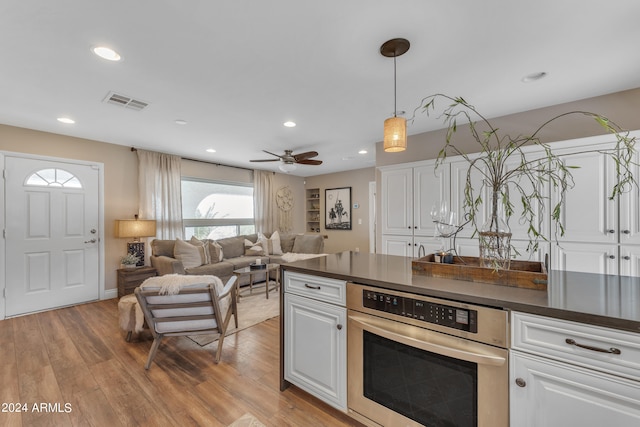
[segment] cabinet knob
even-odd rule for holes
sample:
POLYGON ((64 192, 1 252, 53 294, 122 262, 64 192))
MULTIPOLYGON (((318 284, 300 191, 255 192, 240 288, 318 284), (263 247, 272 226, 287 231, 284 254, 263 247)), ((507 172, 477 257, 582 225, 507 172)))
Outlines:
POLYGON ((625 234, 630 234, 630 230, 623 230, 622 233, 625 234))
POLYGON ((337 324, 337 329, 340 330, 344 327, 343 326, 342 324, 337 324))
POLYGON ((611 234, 615 233, 615 230, 614 229, 610 229, 606 231, 609 231, 607 232, 611 234))
POLYGON ((629 260, 632 258, 629 256, 624 256, 623 259, 625 260, 629 260))
POLYGON ((520 378, 516 378, 515 382, 517 386, 521 387, 525 387, 526 385, 526 381, 524 379, 520 378))
POLYGON ((408 225, 408 229, 411 229, 413 227, 409 226, 408 225))
POLYGON ((611 259, 615 259, 615 256, 613 255, 609 255, 608 258, 611 259))
POLYGON ((415 226, 414 225, 414 229, 417 229, 419 227, 415 226))

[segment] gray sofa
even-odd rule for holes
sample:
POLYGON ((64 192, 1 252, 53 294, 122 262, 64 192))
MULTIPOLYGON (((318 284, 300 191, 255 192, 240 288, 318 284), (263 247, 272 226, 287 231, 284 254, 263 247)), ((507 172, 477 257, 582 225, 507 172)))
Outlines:
MULTIPOLYGON (((159 275, 171 274, 216 275, 225 283, 232 276, 234 270, 248 266, 260 257, 262 263, 281 263, 282 255, 275 255, 271 254, 267 256, 245 255, 245 239, 256 243, 258 239, 258 234, 252 234, 220 239, 215 242, 222 248, 223 259, 219 261, 215 259, 209 263, 194 267, 185 269, 182 262, 174 257, 175 240, 166 240, 154 239, 151 243, 152 253, 150 257, 151 265, 157 269, 159 275)), ((290 234, 280 234, 280 241, 283 255, 289 252, 293 253, 322 254, 324 249, 324 238, 320 235, 290 234)), ((249 277, 241 277, 240 284, 244 285, 248 283, 249 277)), ((254 280, 265 280, 259 276, 254 280)), ((270 233, 265 233, 266 237, 271 237, 270 233)))

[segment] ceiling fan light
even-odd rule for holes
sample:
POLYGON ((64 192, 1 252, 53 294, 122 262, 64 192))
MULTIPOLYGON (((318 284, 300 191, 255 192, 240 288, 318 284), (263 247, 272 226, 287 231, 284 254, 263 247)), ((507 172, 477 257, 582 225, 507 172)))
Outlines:
POLYGON ((385 152, 397 152, 404 151, 407 147, 406 124, 406 119, 402 117, 392 117, 385 120, 384 125, 384 135, 383 146, 385 152))
POLYGON ((291 163, 282 163, 279 165, 279 169, 283 172, 288 173, 293 171, 297 168, 295 164, 291 163))

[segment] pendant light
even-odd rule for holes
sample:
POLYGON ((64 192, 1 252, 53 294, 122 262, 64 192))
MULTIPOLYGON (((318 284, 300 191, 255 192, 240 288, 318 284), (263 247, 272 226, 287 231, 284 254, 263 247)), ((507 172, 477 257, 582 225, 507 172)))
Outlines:
POLYGON ((401 56, 409 50, 410 44, 408 40, 401 38, 397 38, 386 41, 380 48, 380 53, 386 57, 393 57, 394 61, 394 109, 393 116, 385 120, 384 125, 384 135, 383 144, 385 152, 397 152, 404 151, 407 145, 406 126, 406 119, 402 117, 397 117, 396 92, 396 57, 401 56))

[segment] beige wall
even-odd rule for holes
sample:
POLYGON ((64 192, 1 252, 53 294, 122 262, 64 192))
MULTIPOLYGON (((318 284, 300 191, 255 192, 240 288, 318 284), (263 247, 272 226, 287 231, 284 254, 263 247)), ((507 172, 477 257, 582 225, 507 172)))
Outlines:
POLYGON ((105 263, 105 289, 116 288, 116 270, 120 267, 119 258, 126 253, 126 239, 115 239, 114 234, 114 223, 116 219, 131 218, 138 213, 137 156, 129 147, 105 143, 9 126, 0 125, 0 150, 54 157, 96 162, 104 164, 104 209, 105 263))
POLYGON ((306 178, 305 189, 320 188, 320 211, 321 233, 327 236, 325 243, 325 252, 332 253, 359 248, 363 252, 369 252, 369 230, 370 226, 369 215, 369 182, 375 181, 375 167, 368 168, 310 177, 306 178), (324 229, 325 221, 325 189, 352 187, 351 198, 352 208, 352 230, 328 230, 324 229), (354 202, 359 205, 359 209, 353 209, 354 202))
MULTIPOLYGON (((0 125, 0 151, 13 152, 102 163, 104 167, 104 228, 105 262, 105 289, 115 289, 117 285, 116 271, 120 266, 119 258, 126 253, 126 239, 118 239, 114 237, 114 223, 116 219, 132 218, 138 211, 138 177, 137 156, 130 147, 71 137, 4 125, 0 125)), ((184 176, 252 183, 252 170, 229 167, 203 162, 183 160, 181 167, 184 176)), ((295 200, 301 202, 295 203, 293 212, 294 232, 304 232, 304 178, 277 173, 274 178, 274 185, 276 189, 288 184, 294 193, 295 200)))

